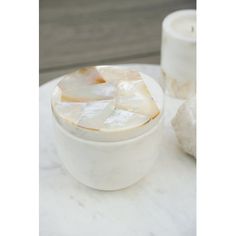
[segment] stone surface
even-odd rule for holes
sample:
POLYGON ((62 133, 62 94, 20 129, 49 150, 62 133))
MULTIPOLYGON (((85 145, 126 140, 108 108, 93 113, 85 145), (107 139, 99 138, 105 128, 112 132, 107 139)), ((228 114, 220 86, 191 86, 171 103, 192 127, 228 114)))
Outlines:
MULTIPOLYGON (((196 190, 196 181, 195 160, 184 153, 179 147, 173 130, 170 123, 182 101, 169 97, 165 97, 165 121, 163 142, 163 146, 160 157, 153 168, 148 175, 135 185, 123 190, 111 192, 97 191, 84 186, 73 179, 65 170, 57 156, 53 140, 53 134, 51 118, 50 101, 50 96, 58 81, 53 81, 40 87, 40 203, 40 236, 73 236, 77 235, 88 236, 92 235, 101 236, 118 236, 122 235, 135 236, 192 236, 196 235, 195 229, 196 225, 196 198, 195 194, 196 190)), ((129 65, 130 68, 136 69, 153 77, 159 80, 159 67, 148 65, 129 65)))
POLYGON ((181 105, 176 114, 176 115, 172 121, 172 125, 174 129, 179 143, 183 150, 187 153, 195 157, 196 157, 196 98, 195 96, 190 99, 189 99, 181 105))

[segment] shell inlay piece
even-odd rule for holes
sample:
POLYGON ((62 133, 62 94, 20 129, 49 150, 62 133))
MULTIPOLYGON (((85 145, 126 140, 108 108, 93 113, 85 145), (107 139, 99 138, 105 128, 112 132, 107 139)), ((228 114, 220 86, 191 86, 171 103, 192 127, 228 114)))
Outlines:
POLYGON ((127 69, 122 69, 110 66, 105 66, 103 67, 93 67, 83 68, 62 77, 62 79, 58 84, 52 96, 52 105, 53 111, 56 117, 61 120, 76 126, 92 130, 99 130, 105 132, 124 130, 130 129, 144 125, 152 119, 159 115, 160 111, 140 73, 127 69))

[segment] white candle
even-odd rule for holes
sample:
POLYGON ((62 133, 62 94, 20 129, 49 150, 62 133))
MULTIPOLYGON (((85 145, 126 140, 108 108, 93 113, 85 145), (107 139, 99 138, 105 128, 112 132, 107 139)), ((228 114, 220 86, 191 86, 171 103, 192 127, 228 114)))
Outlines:
POLYGON ((196 84, 196 10, 183 10, 172 13, 165 18, 162 25, 162 36, 161 59, 161 67, 163 75, 165 79, 167 92, 171 95, 180 98, 187 98, 192 96, 195 94, 196 84))

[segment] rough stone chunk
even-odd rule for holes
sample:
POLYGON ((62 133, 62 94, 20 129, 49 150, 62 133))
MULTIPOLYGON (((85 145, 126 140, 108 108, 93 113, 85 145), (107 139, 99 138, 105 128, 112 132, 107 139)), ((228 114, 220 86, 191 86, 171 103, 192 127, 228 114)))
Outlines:
POLYGON ((196 157, 196 99, 197 98, 193 97, 192 98, 183 103, 178 110, 176 114, 176 115, 172 121, 172 125, 175 131, 176 135, 177 138, 180 145, 185 152, 195 157, 196 157))

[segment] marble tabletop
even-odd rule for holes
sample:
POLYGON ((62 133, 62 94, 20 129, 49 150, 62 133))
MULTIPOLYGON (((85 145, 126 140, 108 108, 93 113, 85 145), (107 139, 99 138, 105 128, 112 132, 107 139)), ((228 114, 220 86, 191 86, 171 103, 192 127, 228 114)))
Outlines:
MULTIPOLYGON (((166 96, 165 99, 165 119, 163 143, 161 154, 149 174, 135 185, 120 191, 99 191, 91 189, 77 182, 62 166, 56 152, 54 144, 50 105, 50 95, 58 80, 53 80, 40 87, 40 192, 39 200, 40 220, 40 236, 145 236, 196 236, 196 164, 195 159, 183 153, 177 143, 173 129, 171 128, 170 121, 175 114, 176 110, 183 101, 166 96)), ((151 65, 132 64, 123 66, 133 68, 150 75, 159 81, 159 66, 151 65)))

